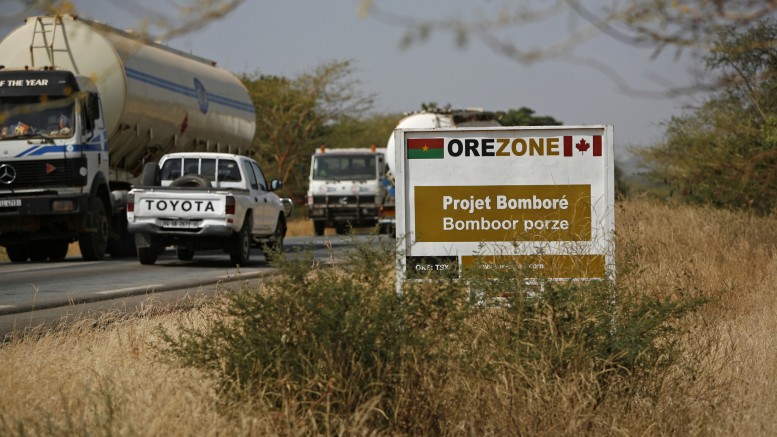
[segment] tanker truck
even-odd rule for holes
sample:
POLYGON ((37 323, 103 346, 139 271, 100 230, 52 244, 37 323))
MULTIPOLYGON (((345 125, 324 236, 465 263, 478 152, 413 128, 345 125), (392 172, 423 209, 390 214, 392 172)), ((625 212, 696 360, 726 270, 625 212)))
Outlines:
MULTIPOLYGON (((395 129, 420 129, 474 127, 491 127, 500 126, 498 119, 500 114, 496 112, 486 111, 481 108, 469 108, 465 109, 438 109, 407 113, 398 123, 395 129)), ((381 199, 378 217, 378 226, 381 233, 395 234, 395 182, 396 160, 396 146, 393 130, 388 139, 385 150, 386 156, 386 170, 383 182, 386 187, 383 198, 381 199)))
POLYGON ((127 193, 134 184, 150 185, 142 180, 144 164, 157 161, 168 152, 224 152, 245 155, 255 132, 255 111, 248 93, 238 78, 209 60, 181 52, 94 21, 65 15, 31 17, 0 41, 0 242, 13 262, 60 260, 66 256, 69 244, 77 241, 84 260, 101 260, 105 255, 120 256, 135 254, 133 235, 127 232, 127 193))

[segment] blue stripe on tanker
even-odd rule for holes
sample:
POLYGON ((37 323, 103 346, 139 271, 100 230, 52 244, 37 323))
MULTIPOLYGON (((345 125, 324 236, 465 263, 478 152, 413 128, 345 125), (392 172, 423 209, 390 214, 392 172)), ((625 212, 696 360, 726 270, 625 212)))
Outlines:
MULTIPOLYGON (((195 88, 190 88, 171 81, 130 68, 125 68, 128 77, 145 83, 197 99, 197 94, 195 88)), ((215 94, 207 93, 209 101, 243 111, 254 113, 255 110, 252 104, 242 102, 215 94)))

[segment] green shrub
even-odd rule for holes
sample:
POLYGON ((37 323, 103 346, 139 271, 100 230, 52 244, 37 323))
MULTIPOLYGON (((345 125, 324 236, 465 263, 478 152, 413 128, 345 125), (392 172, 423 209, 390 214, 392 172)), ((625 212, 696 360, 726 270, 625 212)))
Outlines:
MULTIPOLYGON (((220 380, 225 394, 262 402, 279 411, 301 417, 324 434, 343 433, 355 414, 368 415, 367 427, 389 433, 446 434, 456 429, 457 417, 477 418, 468 413, 478 405, 489 404, 494 389, 473 389, 498 385, 503 378, 518 381, 505 396, 522 399, 528 390, 536 390, 544 381, 574 379, 582 375, 594 375, 593 409, 609 395, 625 396, 622 387, 639 385, 639 381, 616 385, 629 378, 649 378, 676 360, 680 330, 675 322, 700 305, 702 301, 662 301, 620 290, 607 281, 573 282, 536 281, 529 287, 523 271, 500 271, 496 277, 465 271, 462 279, 423 280, 406 283, 401 296, 395 292, 394 246, 374 237, 368 244, 358 244, 344 264, 322 267, 309 256, 295 261, 277 259, 278 275, 259 290, 244 289, 227 296, 224 304, 216 307, 211 325, 203 328, 181 327, 179 335, 165 334, 167 352, 184 364, 209 370, 220 380), (482 299, 482 294, 499 297, 498 304, 482 299)), ((490 428, 473 426, 471 432, 486 432, 490 428)))

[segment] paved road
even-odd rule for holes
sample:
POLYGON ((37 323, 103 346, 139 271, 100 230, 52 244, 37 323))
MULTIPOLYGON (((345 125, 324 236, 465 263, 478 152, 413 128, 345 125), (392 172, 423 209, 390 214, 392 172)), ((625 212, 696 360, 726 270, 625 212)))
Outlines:
MULTIPOLYGON (((248 266, 237 268, 229 263, 229 255, 219 251, 198 252, 192 261, 185 262, 177 260, 174 249, 166 251, 153 266, 143 266, 135 259, 110 259, 94 262, 72 259, 54 263, 0 263, 0 341, 7 334, 22 327, 96 310, 123 308, 127 310, 153 295, 155 299, 173 303, 187 295, 215 293, 218 288, 238 287, 242 281, 257 281, 275 271, 259 250, 255 248, 248 266)), ((290 237, 285 240, 285 252, 289 257, 299 256, 304 251, 311 251, 316 258, 323 261, 338 260, 353 243, 375 237, 360 235, 349 237, 290 237)))

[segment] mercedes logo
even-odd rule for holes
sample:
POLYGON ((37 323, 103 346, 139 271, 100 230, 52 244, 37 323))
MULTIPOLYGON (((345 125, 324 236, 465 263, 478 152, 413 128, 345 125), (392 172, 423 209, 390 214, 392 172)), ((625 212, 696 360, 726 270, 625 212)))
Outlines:
POLYGON ((6 185, 9 185, 15 181, 16 177, 16 171, 11 165, 7 164, 2 164, 0 167, 0 182, 6 185))
POLYGON ((348 203, 348 198, 346 197, 341 197, 338 202, 339 203, 342 205, 347 205, 348 203))

